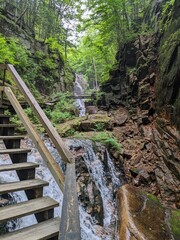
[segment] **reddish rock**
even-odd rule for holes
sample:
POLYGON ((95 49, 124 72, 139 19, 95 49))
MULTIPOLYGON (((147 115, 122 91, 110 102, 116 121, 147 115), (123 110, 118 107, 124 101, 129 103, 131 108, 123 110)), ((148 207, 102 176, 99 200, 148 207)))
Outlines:
POLYGON ((89 114, 96 114, 98 110, 99 109, 95 106, 86 106, 86 112, 89 114))
POLYGON ((126 240, 167 240, 171 240, 171 235, 167 229, 166 221, 165 217, 166 217, 164 209, 160 206, 158 201, 154 197, 148 196, 141 192, 136 188, 132 186, 128 185, 123 185, 118 192, 118 204, 119 226, 118 225, 119 233, 119 239, 126 240))

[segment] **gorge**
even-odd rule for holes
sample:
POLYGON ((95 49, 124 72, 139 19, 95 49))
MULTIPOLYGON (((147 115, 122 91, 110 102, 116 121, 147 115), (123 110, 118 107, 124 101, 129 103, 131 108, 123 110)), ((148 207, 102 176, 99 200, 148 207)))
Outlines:
MULTIPOLYGON (((73 49, 68 44, 68 29, 65 34, 61 28, 61 33, 65 40, 53 37, 53 29, 49 28, 43 32, 37 19, 46 8, 55 9, 59 1, 49 1, 47 7, 45 2, 37 1, 39 7, 36 11, 34 34, 29 29, 26 22, 28 15, 20 22, 13 10, 9 7, 10 1, 0 2, 0 31, 10 47, 10 37, 18 37, 20 46, 24 46, 27 52, 17 60, 17 51, 13 58, 6 58, 15 63, 24 80, 42 105, 47 115, 51 120, 76 160, 76 176, 81 228, 81 239, 86 240, 111 240, 115 239, 126 240, 178 240, 180 236, 179 192, 180 180, 180 71, 179 67, 180 25, 180 2, 176 0, 169 1, 163 0, 147 1, 144 5, 139 1, 100 1, 89 1, 86 7, 89 11, 90 18, 84 23, 83 27, 87 29, 87 35, 81 37, 81 43, 73 49), (94 97, 90 100, 79 99, 73 100, 68 96, 80 96, 86 94, 94 97), (98 80, 100 85, 100 90, 92 89, 98 80), (118 41, 117 45, 113 45, 114 38, 118 41), (23 60, 27 53, 27 61, 23 60), (60 47, 64 46, 64 53, 60 47)), ((31 146, 32 150, 28 157, 28 161, 40 163, 41 167, 37 171, 37 176, 49 182, 51 186, 44 189, 45 195, 51 196, 60 202, 61 207, 63 196, 30 139, 26 138, 21 144, 26 147, 31 146)), ((43 140, 61 168, 65 173, 66 167, 58 155, 55 147, 41 128, 31 111, 27 109, 27 113, 42 135, 43 140)), ((10 231, 37 221, 32 215, 30 218, 12 222, 5 226, 10 231)), ((0 196, 0 207, 5 199, 11 204, 19 198, 26 199, 26 195, 19 196, 15 193, 11 196, 0 196)), ((0 183, 16 180, 16 175, 0 174, 0 183)), ((61 208, 55 210, 56 217, 61 215, 61 208)), ((54 20, 63 18, 62 14, 54 16, 54 20)), ((7 83, 13 85, 11 78, 8 76, 7 83)), ((11 161, 1 157, 1 164, 5 161, 11 161)), ((0 57, 4 54, 0 46, 0 57)), ((79 14, 84 10, 77 7, 79 14)), ((76 16, 70 11, 67 15, 76 16)), ((8 60, 2 59, 3 64, 8 60)), ((12 4, 19 4, 17 0, 12 4)), ((59 24, 56 26, 59 32, 59 24)), ((78 2, 83 5, 87 3, 78 2)), ((14 121, 18 123, 15 116, 14 121)), ((74 6, 79 6, 77 2, 74 6)), ((60 13, 62 9, 58 8, 60 13)))

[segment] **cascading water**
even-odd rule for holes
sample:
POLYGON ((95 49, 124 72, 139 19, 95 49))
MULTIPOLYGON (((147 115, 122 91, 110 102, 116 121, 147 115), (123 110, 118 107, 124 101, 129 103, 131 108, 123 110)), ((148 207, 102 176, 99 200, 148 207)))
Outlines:
MULTIPOLYGON (((74 96, 82 96, 84 94, 84 90, 82 86, 82 82, 84 81, 83 79, 83 75, 77 74, 76 73, 76 77, 74 85, 74 96)), ((80 116, 85 116, 86 111, 85 106, 84 100, 82 99, 76 99, 75 104, 75 106, 79 112, 79 116, 82 117, 80 116)))
MULTIPOLYGON (((79 200, 79 204, 81 227, 81 235, 83 240, 110 240, 115 239, 115 224, 116 220, 115 201, 114 193, 116 189, 120 187, 121 181, 118 176, 116 172, 115 167, 109 155, 108 151, 104 148, 103 152, 103 156, 104 160, 100 159, 99 153, 95 153, 92 142, 89 140, 78 140, 72 139, 66 141, 72 151, 76 152, 77 148, 82 150, 81 158, 87 169, 85 175, 89 174, 89 179, 87 184, 83 182, 78 179, 77 182, 79 186, 83 186, 92 196, 90 200, 92 204, 96 201, 92 198, 97 198, 96 194, 92 195, 92 185, 88 183, 93 182, 99 192, 99 196, 102 200, 103 215, 102 216, 102 224, 99 224, 97 217, 92 215, 90 211, 89 213, 83 204, 85 196, 79 192, 79 196, 80 195, 84 197, 79 200)), ((41 165, 36 171, 36 176, 44 180, 49 182, 49 186, 44 188, 44 195, 47 195, 53 198, 59 202, 62 207, 62 202, 63 196, 60 190, 51 174, 37 151, 33 146, 31 140, 28 140, 26 144, 28 147, 32 147, 32 151, 28 157, 28 161, 35 162, 41 165)), ((32 215, 32 216, 19 219, 13 226, 15 225, 15 229, 20 229, 28 225, 36 224, 36 218, 32 215)), ((46 140, 45 143, 49 150, 52 154, 59 165, 63 168, 65 168, 56 150, 48 140, 46 140)), ((9 180, 14 181, 18 181, 18 178, 15 172, 8 172, 4 178, 1 174, 1 182, 9 180)), ((17 201, 27 201, 24 191, 13 194, 13 198, 17 201)), ((80 161, 77 159, 76 169, 77 175, 81 176, 81 170, 77 167, 82 165, 80 161)), ((61 215, 61 211, 60 207, 55 209, 55 216, 61 215)), ((10 159, 6 160, 0 159, 1 163, 2 162, 10 163, 10 159)), ((10 231, 13 229, 9 229, 10 231)))
POLYGON ((111 159, 107 150, 105 149, 104 153, 108 157, 107 161, 109 166, 104 163, 94 151, 92 142, 89 140, 68 140, 71 146, 76 149, 82 148, 85 151, 82 157, 87 167, 89 173, 92 180, 95 184, 100 193, 102 199, 103 211, 103 223, 101 227, 96 224, 96 219, 87 214, 83 208, 80 211, 83 216, 81 218, 81 223, 82 233, 83 239, 90 240, 92 239, 97 240, 102 239, 106 240, 115 239, 115 227, 116 219, 115 204, 114 191, 120 187, 121 183, 116 174, 114 165, 111 159), (89 232, 91 228, 91 235, 89 232), (109 179, 109 173, 111 179, 109 179), (87 233, 87 229, 89 229, 87 233))

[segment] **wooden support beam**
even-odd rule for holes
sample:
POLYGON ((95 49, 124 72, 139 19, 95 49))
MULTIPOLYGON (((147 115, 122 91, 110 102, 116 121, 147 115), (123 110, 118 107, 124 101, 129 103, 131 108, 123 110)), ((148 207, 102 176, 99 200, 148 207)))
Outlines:
POLYGON ((29 104, 36 115, 39 119, 41 123, 46 130, 48 134, 62 158, 64 162, 70 163, 75 161, 73 156, 53 126, 43 111, 26 85, 17 72, 13 66, 9 64, 6 66, 17 85, 19 89, 23 94, 26 100, 29 104))
POLYGON ((63 202, 62 210, 60 227, 59 236, 59 240, 79 240, 81 239, 80 230, 79 209, 78 204, 78 200, 76 186, 75 166, 75 162, 71 164, 67 164, 66 176, 65 183, 64 195, 63 202))
POLYGON ((62 191, 64 190, 64 175, 63 173, 54 159, 45 145, 38 134, 35 130, 34 126, 31 123, 29 119, 25 113, 23 109, 16 98, 12 91, 9 87, 5 87, 5 93, 10 101, 18 116, 22 122, 26 129, 28 133, 32 139, 35 145, 45 162, 46 162, 47 166, 51 172, 57 183, 62 191))

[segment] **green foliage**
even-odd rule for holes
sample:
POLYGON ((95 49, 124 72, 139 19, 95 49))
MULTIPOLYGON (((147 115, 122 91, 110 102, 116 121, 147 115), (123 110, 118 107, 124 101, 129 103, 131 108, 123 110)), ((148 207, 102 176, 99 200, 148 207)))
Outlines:
POLYGON ((11 38, 7 39, 0 34, 0 63, 10 63, 16 65, 21 65, 22 67, 26 66, 27 62, 27 53, 25 49, 21 46, 20 45, 17 39, 13 38, 11 38))
POLYGON ((143 25, 141 30, 141 24, 143 18, 143 14, 149 2, 150 1, 144 1, 142 4, 140 1, 132 0, 113 0, 91 0, 89 1, 84 1, 85 9, 85 13, 89 11, 86 17, 82 17, 82 10, 77 9, 79 12, 79 20, 80 22, 78 30, 84 33, 79 44, 76 49, 74 48, 69 49, 68 54, 68 58, 71 65, 76 72, 81 73, 87 77, 89 84, 90 88, 94 88, 96 80, 100 83, 108 80, 109 76, 109 71, 111 67, 115 62, 115 55, 120 45, 126 41, 130 41, 134 39, 142 31, 146 31, 147 30, 145 25, 143 25))
POLYGON ((161 32, 162 32, 166 31, 172 19, 172 17, 171 19, 174 4, 175 0, 169 0, 168 2, 167 0, 163 6, 162 11, 160 24, 161 32))
POLYGON ((107 34, 102 38, 97 32, 92 29, 89 29, 86 36, 83 38, 77 49, 72 48, 68 50, 68 59, 70 63, 74 70, 78 73, 82 73, 88 80, 88 82, 91 89, 95 86, 95 82, 96 78, 100 83, 103 80, 107 80, 108 78, 108 73, 110 68, 114 61, 114 58, 116 50, 116 47, 112 42, 109 46, 108 41, 107 37, 108 38, 107 34))
POLYGON ((68 111, 63 112, 59 112, 61 111, 57 109, 53 111, 52 111, 51 115, 50 115, 53 122, 54 123, 56 124, 65 122, 66 120, 70 120, 72 117, 71 113, 67 112, 68 111))
POLYGON ((171 222, 171 227, 173 234, 174 239, 177 240, 179 239, 180 235, 180 211, 178 210, 174 210, 172 211, 171 222))
POLYGON ((68 93, 64 94, 65 93, 62 93, 55 96, 59 98, 59 100, 54 107, 53 111, 50 110, 46 110, 46 112, 47 116, 51 119, 54 124, 57 124, 65 122, 67 120, 73 119, 75 116, 74 110, 74 106, 72 100, 68 99, 67 97, 68 93))
POLYGON ((57 39, 53 37, 48 37, 50 38, 47 38, 45 42, 46 42, 51 50, 56 51, 60 54, 63 59, 64 59, 64 50, 62 46, 58 41, 57 39))
POLYGON ((105 123, 103 123, 99 122, 101 123, 96 123, 95 126, 94 130, 97 131, 102 131, 105 127, 105 123))
POLYGON ((27 108, 24 110, 28 117, 29 117, 33 124, 38 124, 39 122, 39 121, 34 113, 30 107, 28 108, 27 108))
POLYGON ((104 144, 109 148, 111 148, 115 150, 120 151, 122 147, 117 141, 118 140, 114 137, 113 137, 111 133, 104 131, 106 132, 101 132, 97 134, 95 134, 92 138, 93 141, 100 142, 104 144))

